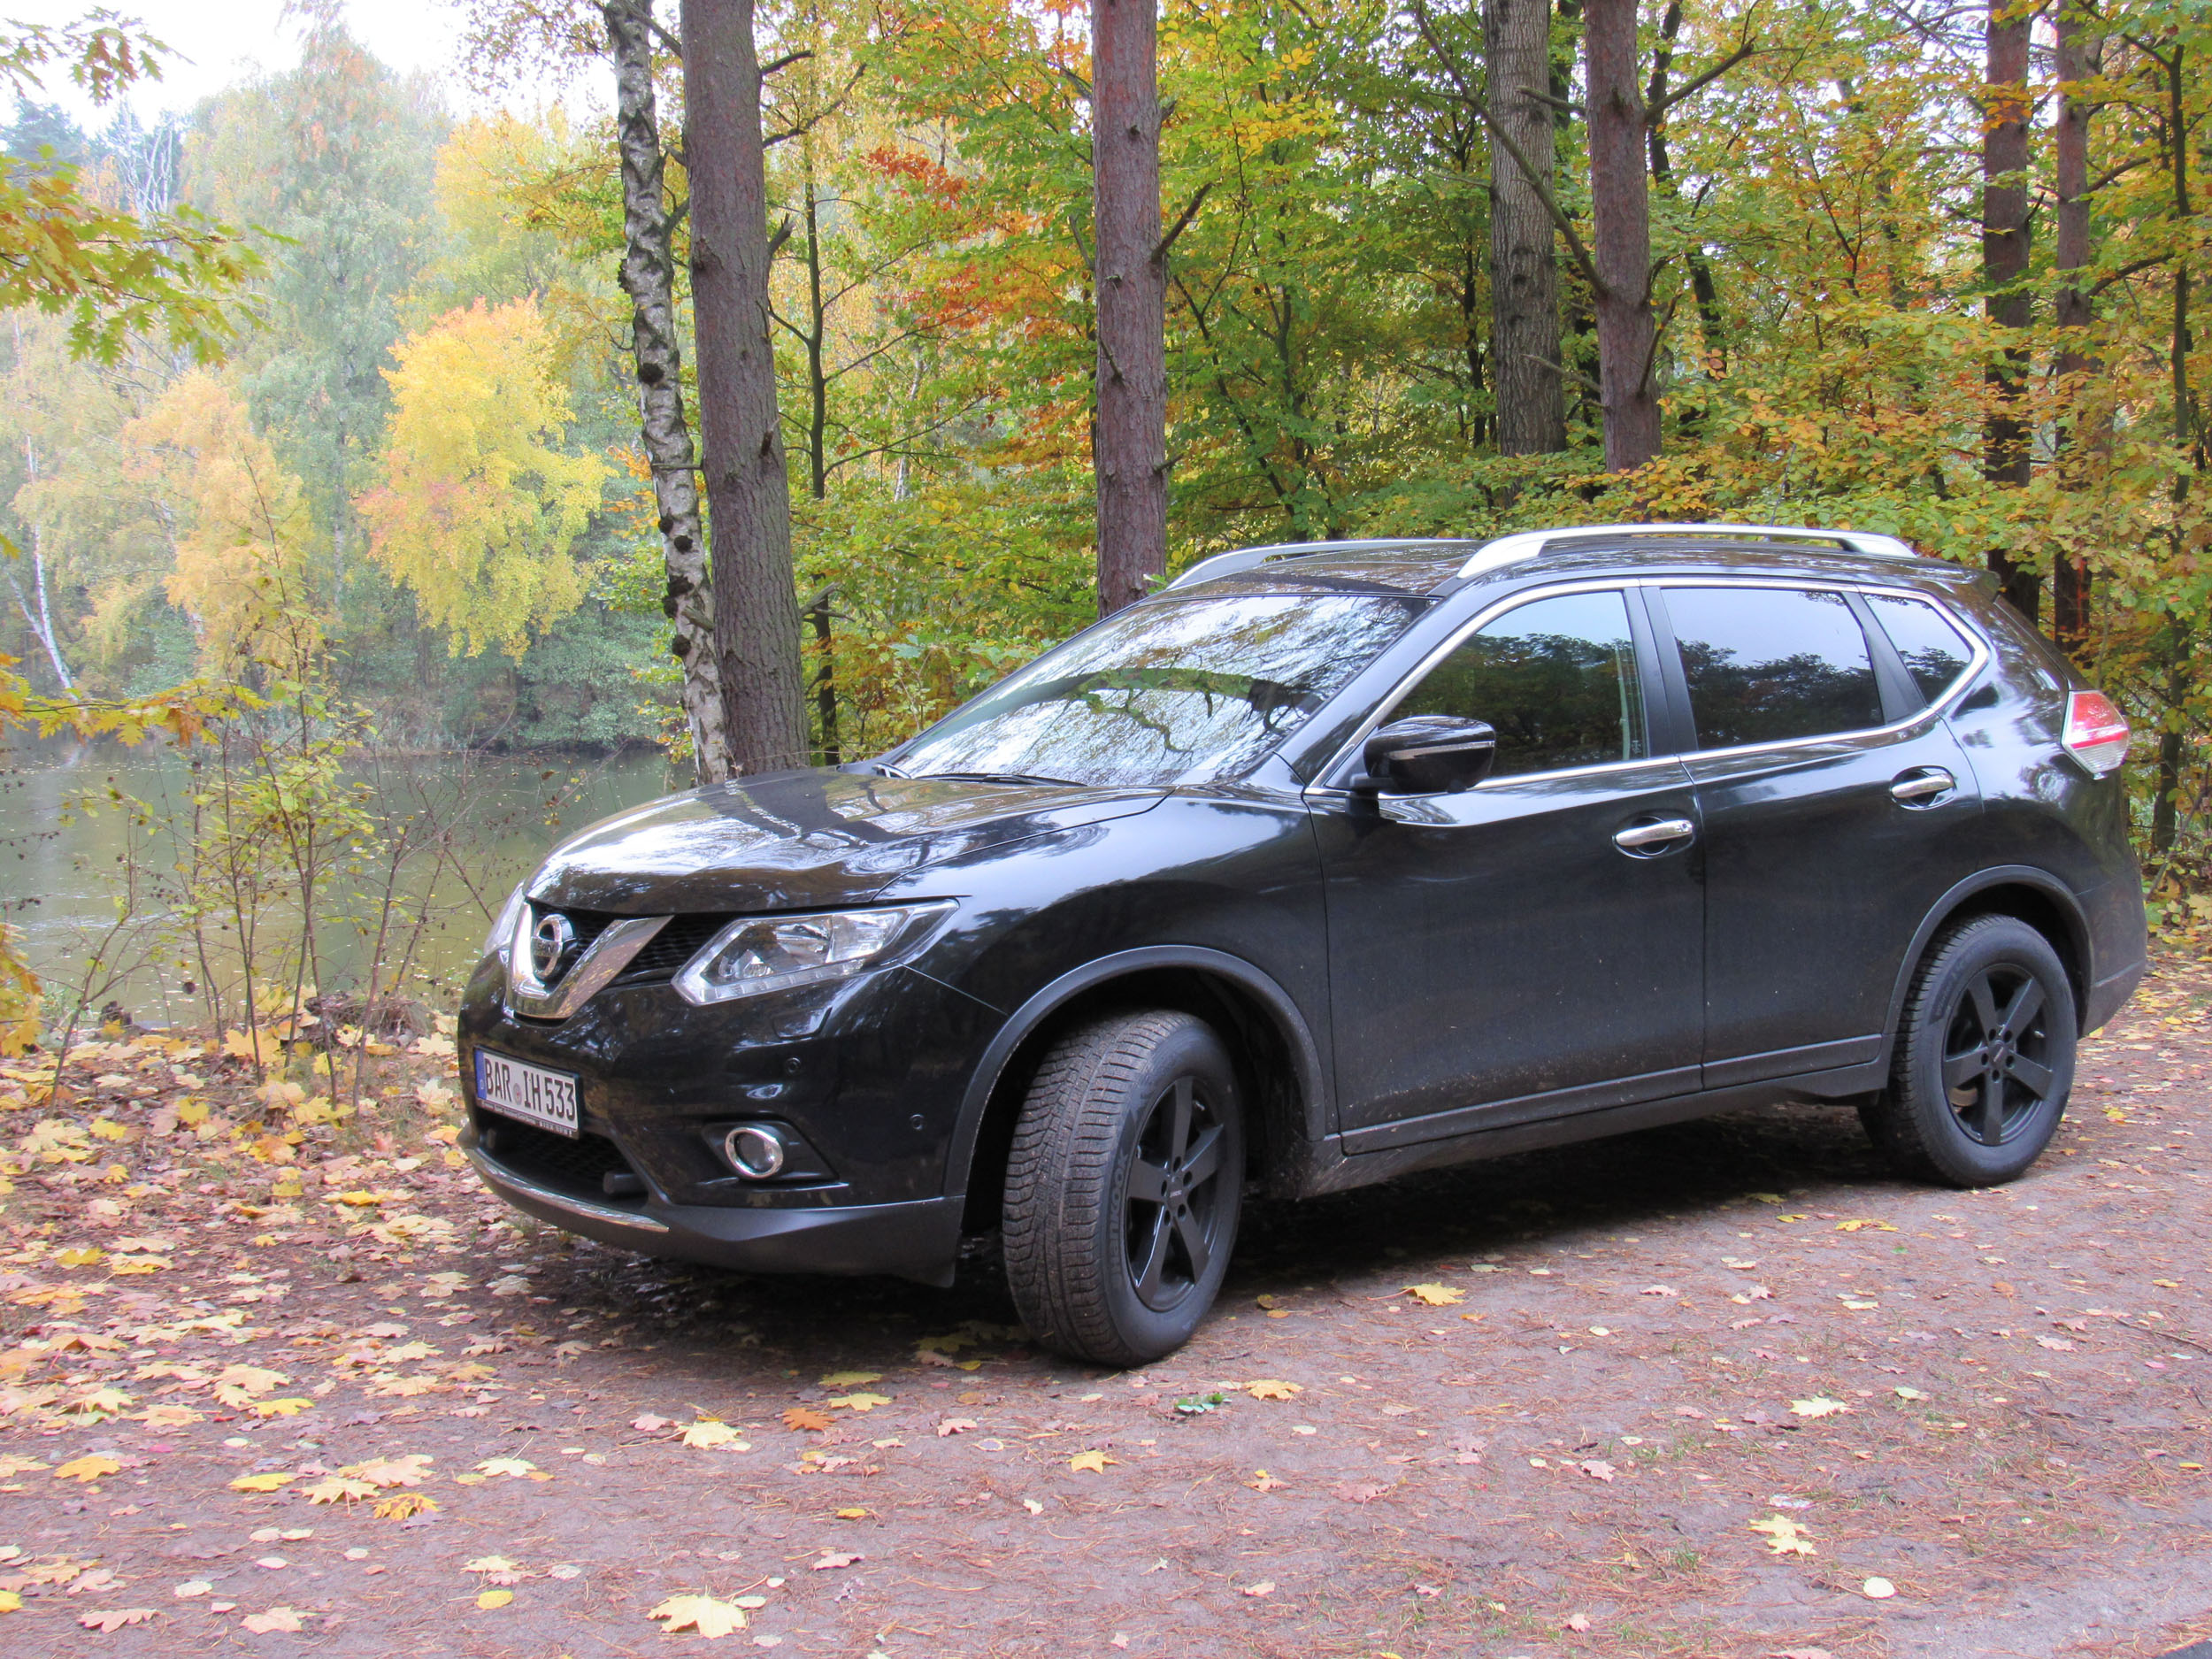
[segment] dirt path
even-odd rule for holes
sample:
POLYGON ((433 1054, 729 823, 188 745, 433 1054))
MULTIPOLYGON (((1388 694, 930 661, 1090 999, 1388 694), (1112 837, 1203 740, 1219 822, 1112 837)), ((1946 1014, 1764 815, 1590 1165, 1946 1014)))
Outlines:
POLYGON ((589 1656, 764 1647, 806 1655, 2154 1655, 2212 1632, 2211 969, 2170 963, 2086 1056, 2069 1125, 2037 1173, 1998 1192, 1939 1193, 1888 1178, 1847 1111, 1778 1108, 1256 1214, 1219 1311, 1188 1350, 1139 1373, 1107 1374, 1025 1348, 997 1288, 753 1280, 642 1262, 518 1224, 448 1159, 449 1056, 394 1056, 372 1121, 319 1124, 316 1102, 282 1102, 297 1148, 264 1130, 250 1083, 163 1039, 108 1045, 70 1070, 59 1101, 0 1070, 0 1130, 18 1172, 0 1215, 0 1647, 11 1655, 329 1652, 589 1656), (695 1594, 749 1622, 719 1639, 663 1634, 650 1610, 695 1594))

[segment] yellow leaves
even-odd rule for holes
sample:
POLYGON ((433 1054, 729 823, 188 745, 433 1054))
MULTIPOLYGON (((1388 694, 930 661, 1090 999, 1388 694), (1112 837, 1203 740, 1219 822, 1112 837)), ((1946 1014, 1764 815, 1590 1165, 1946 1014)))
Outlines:
POLYGON ((297 1477, 288 1471, 269 1471, 245 1475, 236 1478, 228 1483, 232 1490, 249 1493, 270 1493, 282 1488, 297 1477))
POLYGON ((108 1261, 111 1276, 142 1276, 173 1268, 173 1261, 169 1256, 150 1254, 113 1256, 108 1261))
POLYGON ((152 1428, 179 1428, 204 1420, 204 1414, 188 1407, 171 1402, 158 1402, 149 1405, 135 1419, 152 1428))
POLYGON ((79 1247, 64 1249, 57 1253, 54 1258, 58 1265, 64 1267, 90 1266, 98 1264, 105 1259, 105 1252, 98 1247, 79 1247))
POLYGON ((1809 1556, 1816 1553, 1803 1527, 1788 1517, 1778 1515, 1748 1523, 1749 1530, 1765 1534, 1769 1550, 1777 1555, 1793 1555, 1809 1556))
POLYGON ((1302 1385, 1273 1379, 1257 1379, 1246 1384, 1246 1392, 1256 1400, 1289 1401, 1303 1391, 1302 1385))
POLYGON ((61 1409, 65 1413, 86 1421, 103 1421, 120 1415, 125 1409, 135 1402, 132 1395, 111 1387, 102 1387, 88 1391, 64 1402, 61 1409))
POLYGON ((368 1190, 351 1190, 335 1195, 326 1202, 350 1207, 364 1208, 373 1206, 384 1202, 384 1195, 368 1190))
POLYGON ((880 1381, 882 1377, 879 1373, 855 1371, 841 1371, 826 1375, 820 1380, 819 1386, 825 1388, 850 1388, 880 1381))
POLYGON ((54 1478, 77 1480, 88 1484, 119 1471, 121 1465, 112 1458, 95 1454, 79 1457, 56 1467, 52 1471, 54 1478))
POLYGON ((534 1464, 526 1460, 513 1457, 493 1457, 474 1464, 474 1471, 486 1479, 501 1478, 527 1478, 539 1476, 540 1472, 534 1464))
POLYGON ((552 340, 534 296, 502 305, 455 310, 391 349, 397 366, 385 373, 394 395, 381 483, 359 501, 374 557, 416 596, 427 620, 447 632, 454 654, 477 655, 491 645, 518 657, 534 630, 541 633, 580 603, 587 584, 571 550, 599 509, 610 467, 597 454, 570 455, 557 447, 572 418, 569 393, 555 372, 552 340))
POLYGON ((1849 1411, 1849 1407, 1843 1402, 1818 1395, 1810 1398, 1792 1401, 1790 1409, 1793 1414, 1809 1418, 1820 1418, 1849 1411))
POLYGON ((372 1482, 342 1476, 332 1476, 303 1489, 303 1494, 311 1503, 319 1504, 353 1503, 376 1495, 378 1489, 372 1482))
POLYGON ((420 1514, 436 1511, 440 1507, 435 1501, 422 1494, 414 1492, 401 1492, 381 1499, 375 1503, 372 1511, 376 1519, 403 1521, 420 1514))
POLYGON ((196 1126, 206 1122, 210 1116, 210 1108, 204 1100, 184 1100, 179 1102, 174 1109, 178 1123, 188 1127, 196 1126))
POLYGON ((858 1520, 867 1518, 871 1512, 863 1508, 844 1508, 835 1511, 836 1519, 858 1520))
POLYGON ((1410 1294, 1425 1306, 1452 1306, 1464 1301, 1466 1292, 1440 1283, 1430 1282, 1405 1286, 1401 1294, 1410 1294))
POLYGON ((696 1594, 668 1597, 649 1611, 647 1618, 661 1622, 666 1634, 690 1629, 709 1639, 718 1639, 746 1627, 746 1613, 734 1604, 696 1594))
POLYGON ((1845 1220, 1838 1223, 1834 1231, 1855 1233, 1870 1229, 1884 1232, 1896 1232, 1900 1229, 1893 1225, 1881 1220, 1868 1218, 1845 1220))
POLYGON ((681 1435, 681 1443, 689 1448, 706 1449, 726 1448, 736 1451, 750 1450, 749 1445, 741 1440, 737 1431, 719 1420, 703 1417, 687 1428, 681 1435))
MULTIPOLYGON (((222 1052, 229 1057, 267 1064, 276 1056, 276 1044, 265 1029, 257 1028, 250 1033, 238 1028, 226 1030, 221 1041, 222 1052)), ((184 1121, 180 1111, 180 1120, 184 1121)))
POLYGON ((504 1588, 495 1588, 481 1592, 475 1599, 477 1608, 483 1610, 493 1610, 508 1606, 514 1599, 514 1592, 504 1588))
POLYGON ((826 1402, 833 1408, 848 1409, 856 1413, 866 1413, 879 1406, 892 1403, 891 1397, 879 1394, 860 1392, 840 1396, 833 1396, 826 1402))
POLYGON ((0 1614, 19 1611, 22 1606, 21 1595, 19 1592, 12 1590, 0 1590, 0 1614))
POLYGON ((289 1606, 277 1605, 259 1614, 247 1616, 242 1622, 243 1628, 254 1634, 280 1633, 296 1633, 303 1628, 302 1616, 289 1606))
POLYGON ((131 1131, 124 1125, 111 1119, 103 1117, 94 1120, 88 1126, 91 1134, 96 1138, 111 1141, 122 1141, 130 1138, 131 1131))
POLYGON ((247 1409, 263 1419, 290 1417, 312 1408, 313 1402, 306 1398, 293 1396, 249 1402, 247 1409))
POLYGON ((1069 1461, 1069 1468, 1071 1473, 1093 1472, 1103 1474, 1107 1466, 1120 1462, 1101 1449, 1093 1448, 1078 1453, 1069 1461))
POLYGON ((342 1468, 338 1472, 342 1476, 369 1481, 380 1487, 413 1486, 421 1485, 427 1477, 433 1457, 424 1455, 411 1454, 396 1457, 382 1457, 342 1468))

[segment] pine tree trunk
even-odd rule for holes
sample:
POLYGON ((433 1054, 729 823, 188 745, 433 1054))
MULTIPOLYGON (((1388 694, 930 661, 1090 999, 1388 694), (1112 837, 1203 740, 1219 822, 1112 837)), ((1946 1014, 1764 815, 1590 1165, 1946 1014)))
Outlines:
POLYGON ((1167 481, 1164 340, 1166 274, 1161 234, 1156 0, 1093 0, 1093 102, 1097 369, 1094 455, 1096 477, 1098 606, 1102 617, 1143 597, 1165 570, 1167 481))
POLYGON ((641 417, 641 441, 651 471, 667 581, 662 606, 674 626, 670 649, 682 666, 681 702, 700 784, 720 782, 728 772, 704 537, 696 487, 694 446, 682 395, 670 218, 666 206, 654 79, 649 0, 607 0, 601 7, 616 68, 618 140, 625 213, 625 248, 618 277, 629 299, 641 417))
POLYGON ((1595 296, 1606 468, 1612 472, 1633 469, 1655 458, 1660 451, 1660 411, 1653 381, 1656 330, 1650 296, 1651 273, 1645 116, 1639 82, 1636 0, 1589 0, 1586 7, 1586 65, 1592 192, 1593 256, 1598 283, 1595 296))
POLYGON ((713 560, 716 643, 731 771, 737 775, 805 764, 808 757, 791 541, 789 486, 778 405, 769 318, 770 251, 761 112, 761 80, 754 39, 752 0, 683 0, 687 160, 690 184, 693 290, 702 437, 713 560))
POLYGON ((1495 429, 1501 455, 1558 452, 1567 448, 1561 373, 1562 346, 1555 232, 1543 197, 1553 189, 1556 132, 1550 106, 1531 93, 1546 92, 1549 81, 1550 0, 1486 0, 1482 19, 1489 112, 1529 164, 1525 172, 1503 143, 1490 145, 1491 380, 1495 390, 1495 429))
MULTIPOLYGON (((2029 98, 2027 82, 2032 7, 2023 0, 1992 0, 1986 27, 1986 84, 1983 141, 1983 270, 1990 319, 2005 329, 2025 329, 2032 320, 2032 297, 2027 284, 2031 242, 2027 180, 2029 98)), ((1985 424, 1984 476, 1992 482, 2023 488, 2030 483, 2032 461, 2026 425, 2010 407, 2020 397, 2028 363, 2025 349, 2009 349, 1987 374, 1995 403, 1985 424)), ((2020 568, 2004 549, 1991 549, 1987 558, 2009 603, 2032 621, 2040 611, 2040 580, 2032 571, 2020 568)))
MULTIPOLYGON (((2086 332, 2094 319, 2084 274, 2091 262, 2091 207, 2088 180, 2088 156, 2093 109, 2080 86, 2097 72, 2097 51, 2076 0, 2062 0, 2056 17, 2058 79, 2062 85, 2062 104, 2055 134, 2056 202, 2055 264, 2063 277, 2055 296, 2055 319, 2062 328, 2086 332)), ((2061 558, 2053 570, 2054 628, 2058 639, 2069 650, 2077 649, 2087 636, 2091 578, 2079 557, 2061 558)), ((2097 366, 2078 336, 2062 346, 2055 366, 2062 379, 2079 388, 2097 366)), ((2064 443, 2075 450, 2096 440, 2077 418, 2063 430, 2064 443)))

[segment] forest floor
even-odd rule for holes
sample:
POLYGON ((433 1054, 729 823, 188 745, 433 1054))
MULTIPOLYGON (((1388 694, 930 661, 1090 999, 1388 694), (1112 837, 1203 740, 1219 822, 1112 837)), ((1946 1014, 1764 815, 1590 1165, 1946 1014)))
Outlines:
POLYGON ((1763 1110, 1254 1212, 1219 1310, 1184 1352, 1134 1373, 1072 1365, 1025 1346, 1000 1286, 754 1279, 627 1257, 515 1218, 457 1164, 449 1040, 375 1058, 376 1103, 348 1121, 299 1087, 257 1090, 244 1065, 168 1037, 119 1037, 78 1053, 50 1097, 50 1064, 0 1067, 0 1127, 14 1184, 0 1210, 0 1609, 8 1654, 677 1655, 700 1649, 924 1659, 991 1655, 2152 1655, 2212 1632, 2212 965, 2168 958, 2120 1021, 2086 1048, 2070 1118, 2036 1171, 2000 1191, 1931 1191, 1889 1177, 1843 1110, 1763 1110))

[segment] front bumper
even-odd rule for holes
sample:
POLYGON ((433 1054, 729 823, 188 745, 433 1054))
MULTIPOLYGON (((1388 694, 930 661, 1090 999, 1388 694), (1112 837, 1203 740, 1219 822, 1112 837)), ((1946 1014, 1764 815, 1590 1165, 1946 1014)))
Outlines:
POLYGON ((485 1183, 510 1204, 553 1225, 612 1246, 657 1256, 696 1261, 742 1271, 849 1275, 887 1274, 941 1287, 952 1284, 964 1205, 959 1196, 876 1204, 768 1209, 663 1203, 646 1199, 593 1199, 576 1195, 511 1169, 481 1148, 472 1133, 465 1136, 462 1147, 485 1183))

